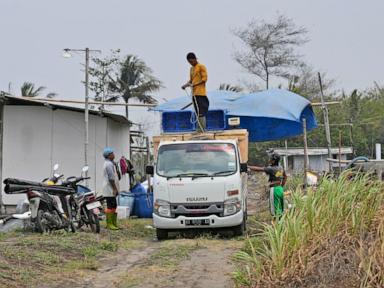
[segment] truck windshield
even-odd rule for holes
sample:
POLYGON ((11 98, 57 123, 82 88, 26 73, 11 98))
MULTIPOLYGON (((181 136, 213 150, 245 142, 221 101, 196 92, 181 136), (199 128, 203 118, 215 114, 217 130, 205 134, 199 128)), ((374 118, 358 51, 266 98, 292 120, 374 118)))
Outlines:
POLYGON ((175 177, 178 175, 182 175, 182 177, 192 177, 197 174, 209 176, 224 176, 233 174, 237 171, 236 152, 234 145, 226 143, 183 143, 179 144, 171 144, 161 146, 158 152, 157 167, 157 174, 166 177, 175 177))

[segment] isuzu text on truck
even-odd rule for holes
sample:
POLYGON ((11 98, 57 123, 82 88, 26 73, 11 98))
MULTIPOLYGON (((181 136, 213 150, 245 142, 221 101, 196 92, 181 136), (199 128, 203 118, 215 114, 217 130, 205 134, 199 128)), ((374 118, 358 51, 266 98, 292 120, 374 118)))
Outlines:
POLYGON ((247 130, 230 130, 221 132, 194 136, 190 134, 154 136, 155 160, 155 166, 147 166, 147 173, 153 175, 153 185, 154 201, 153 222, 159 240, 167 238, 170 231, 200 228, 229 228, 237 235, 242 235, 246 227, 247 203, 247 172, 248 134, 247 130))

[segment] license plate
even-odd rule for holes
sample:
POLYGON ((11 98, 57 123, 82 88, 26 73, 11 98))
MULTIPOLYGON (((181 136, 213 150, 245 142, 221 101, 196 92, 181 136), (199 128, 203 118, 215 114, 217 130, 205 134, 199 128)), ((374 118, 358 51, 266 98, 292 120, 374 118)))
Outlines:
POLYGON ((210 225, 210 220, 208 219, 193 219, 189 220, 185 220, 185 225, 188 226, 205 226, 210 225))
POLYGON ((89 210, 95 209, 96 208, 101 207, 101 203, 98 201, 94 202, 93 202, 86 205, 86 208, 89 210))

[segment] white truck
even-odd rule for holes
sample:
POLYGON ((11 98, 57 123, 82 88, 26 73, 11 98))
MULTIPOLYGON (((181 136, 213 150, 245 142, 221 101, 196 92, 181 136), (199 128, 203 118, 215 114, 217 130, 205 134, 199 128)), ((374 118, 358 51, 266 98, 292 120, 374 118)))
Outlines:
POLYGON ((186 134, 155 136, 153 140, 155 153, 155 165, 147 167, 147 174, 153 176, 153 187, 154 199, 153 222, 159 240, 166 239, 169 232, 185 229, 210 228, 229 228, 237 235, 242 235, 246 229, 247 207, 247 180, 248 132, 244 130, 229 130, 220 132, 200 135, 186 134))

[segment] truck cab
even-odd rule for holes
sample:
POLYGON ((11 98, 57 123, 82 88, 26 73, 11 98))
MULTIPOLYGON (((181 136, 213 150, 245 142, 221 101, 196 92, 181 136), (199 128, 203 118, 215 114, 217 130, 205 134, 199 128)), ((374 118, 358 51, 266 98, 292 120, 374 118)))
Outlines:
POLYGON ((247 199, 247 165, 242 162, 238 139, 216 139, 189 140, 159 141, 156 150, 155 165, 147 167, 147 173, 153 175, 153 187, 154 199, 153 222, 159 240, 168 238, 168 232, 186 229, 229 228, 237 235, 242 235, 246 227, 247 199))

